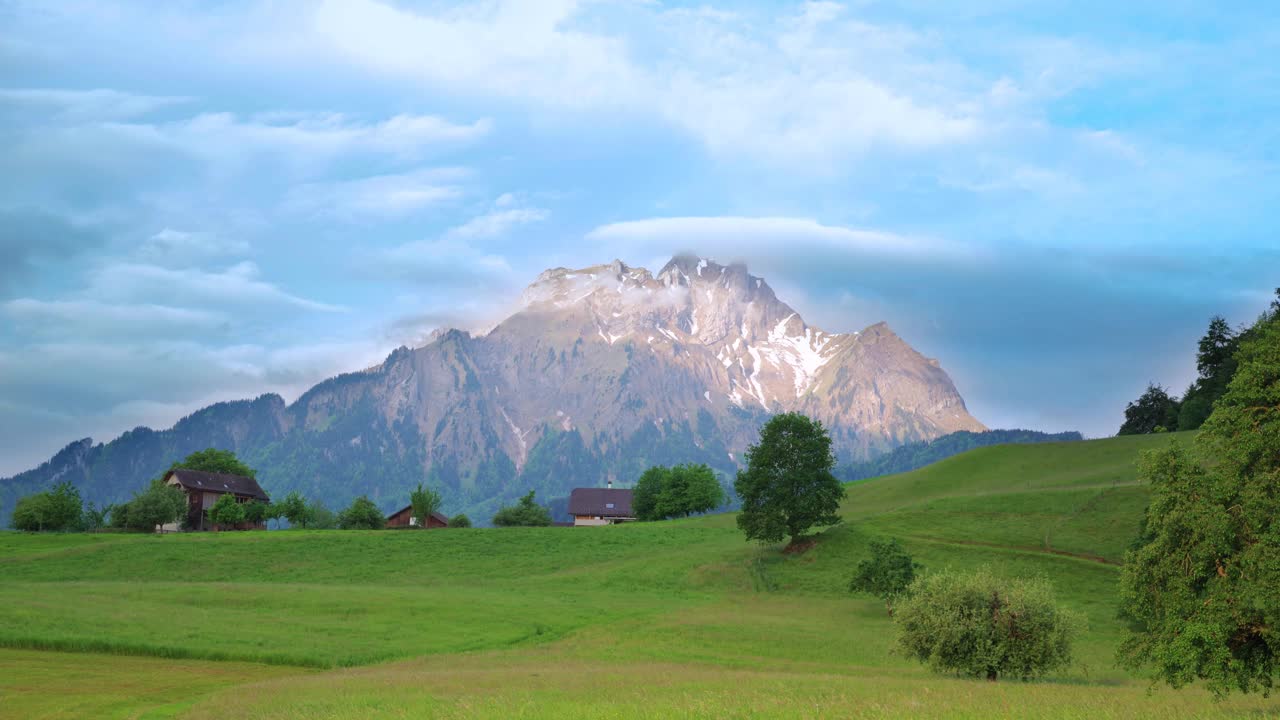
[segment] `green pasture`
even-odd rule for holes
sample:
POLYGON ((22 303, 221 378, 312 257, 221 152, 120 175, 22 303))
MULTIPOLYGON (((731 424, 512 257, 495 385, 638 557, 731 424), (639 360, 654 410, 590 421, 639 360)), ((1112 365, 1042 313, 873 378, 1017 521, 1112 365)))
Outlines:
POLYGON ((1204 691, 1155 689, 1115 668, 1113 658, 1121 627, 1115 616, 1119 564, 1145 506, 1145 489, 1135 482, 1136 453, 1186 436, 1170 435, 1073 443, 982 448, 910 473, 851 484, 840 525, 827 529, 806 553, 790 555, 744 542, 730 515, 602 528, 544 528, 358 532, 302 531, 144 536, 124 535, 0 536, 0 717, 365 718, 471 717, 1118 718, 1280 717, 1277 700, 1237 697, 1215 704, 1204 691), (847 580, 872 537, 895 535, 926 568, 991 566, 1001 573, 1045 575, 1063 603, 1083 612, 1089 621, 1073 667, 1040 683, 988 682, 936 676, 893 653, 893 628, 881 601, 847 594, 847 580))

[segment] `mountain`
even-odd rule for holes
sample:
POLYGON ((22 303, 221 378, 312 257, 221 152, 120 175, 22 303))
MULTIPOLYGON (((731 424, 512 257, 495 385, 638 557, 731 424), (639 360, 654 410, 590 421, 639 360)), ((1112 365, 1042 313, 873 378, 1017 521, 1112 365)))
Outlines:
POLYGON ((186 453, 211 446, 232 449, 259 471, 259 480, 272 495, 297 489, 337 507, 364 493, 385 509, 407 502, 408 490, 423 479, 441 489, 448 509, 485 520, 498 505, 534 488, 544 501, 566 496, 571 487, 602 484, 607 477, 628 485, 651 463, 705 462, 730 477, 763 421, 776 412, 799 411, 820 419, 829 428, 842 462, 865 460, 903 444, 984 427, 968 413, 963 400, 937 361, 923 357, 882 322, 854 333, 833 334, 811 326, 743 266, 680 255, 655 274, 619 262, 576 270, 558 268, 544 272, 522 293, 519 310, 484 335, 447 329, 423 347, 395 349, 380 366, 323 381, 288 406, 278 395, 212 405, 161 432, 139 427, 106 444, 75 442, 38 468, 0 482, 0 500, 10 509, 12 498, 64 478, 74 481, 88 499, 118 502, 186 453))

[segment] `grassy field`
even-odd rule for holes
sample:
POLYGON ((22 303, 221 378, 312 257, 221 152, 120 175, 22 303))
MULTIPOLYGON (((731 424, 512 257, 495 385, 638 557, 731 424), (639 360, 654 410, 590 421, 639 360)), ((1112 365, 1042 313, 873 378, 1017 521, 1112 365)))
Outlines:
POLYGON ((1137 453, 1177 435, 1073 443, 983 448, 917 471, 853 484, 842 512, 845 522, 824 532, 811 550, 796 557, 745 543, 729 515, 605 528, 480 529, 433 532, 269 532, 151 536, 34 536, 0 533, 0 717, 362 718, 367 717, 916 717, 1121 718, 1280 717, 1280 703, 1256 697, 1213 703, 1202 690, 1156 690, 1114 668, 1115 590, 1120 561, 1146 502, 1133 474, 1137 453), (879 600, 849 596, 844 587, 871 537, 896 535, 927 568, 991 566, 1004 573, 1045 575, 1064 603, 1085 612, 1091 625, 1079 644, 1076 666, 1042 683, 984 682, 936 676, 892 653, 893 629, 879 600))

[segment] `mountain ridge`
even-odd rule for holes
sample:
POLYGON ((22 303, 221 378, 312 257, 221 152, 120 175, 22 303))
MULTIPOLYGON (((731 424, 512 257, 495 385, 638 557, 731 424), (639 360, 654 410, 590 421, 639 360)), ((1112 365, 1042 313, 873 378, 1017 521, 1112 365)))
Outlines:
POLYGON ((290 404, 273 394, 212 405, 185 417, 168 430, 135 429, 103 445, 76 441, 38 468, 0 482, 0 493, 70 477, 91 500, 117 501, 186 452, 211 446, 231 448, 257 469, 268 492, 304 491, 338 506, 363 493, 385 508, 403 502, 410 488, 424 480, 442 488, 449 512, 487 513, 499 503, 534 488, 543 499, 561 498, 574 486, 633 481, 649 463, 704 462, 730 477, 764 419, 777 412, 797 410, 827 424, 842 460, 864 459, 902 444, 985 427, 971 416, 939 361, 922 356, 882 322, 853 333, 830 333, 810 325, 745 266, 683 255, 673 258, 656 274, 618 261, 579 269, 555 268, 544 271, 522 292, 520 309, 483 334, 445 328, 422 347, 397 347, 380 365, 323 380, 290 404))

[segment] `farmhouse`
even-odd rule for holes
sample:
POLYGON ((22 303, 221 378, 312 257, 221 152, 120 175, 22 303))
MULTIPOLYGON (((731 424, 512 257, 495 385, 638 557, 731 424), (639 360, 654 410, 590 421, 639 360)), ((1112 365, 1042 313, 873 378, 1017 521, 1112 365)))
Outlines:
MULTIPOLYGON (((269 504, 269 498, 256 481, 251 477, 183 469, 175 469, 167 472, 164 478, 165 483, 181 488, 186 494, 188 499, 187 528, 194 530, 215 529, 207 513, 222 495, 232 494, 240 504, 254 500, 269 504)), ((264 523, 254 523, 246 521, 237 525, 235 529, 265 529, 264 523)), ((163 530, 177 530, 177 525, 166 526, 163 530)))
POLYGON ((570 493, 568 513, 574 517, 574 526, 592 526, 605 525, 636 520, 632 508, 632 489, 613 489, 611 481, 608 488, 576 488, 570 493))
MULTIPOLYGON (((412 515, 412 505, 409 505, 387 517, 387 528, 404 527, 418 527, 419 519, 412 515)), ((426 529, 443 528, 448 527, 448 518, 440 512, 432 512, 427 521, 426 529)))

